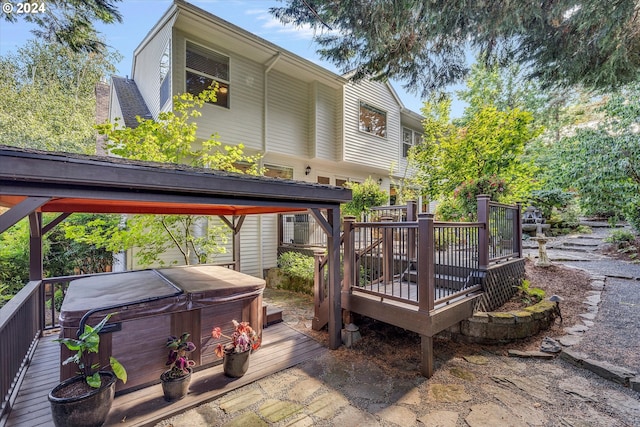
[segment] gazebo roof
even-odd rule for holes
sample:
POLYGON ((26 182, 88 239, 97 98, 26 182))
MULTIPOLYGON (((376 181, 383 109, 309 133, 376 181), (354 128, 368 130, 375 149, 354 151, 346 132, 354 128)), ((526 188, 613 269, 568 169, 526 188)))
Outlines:
POLYGON ((245 175, 182 165, 135 161, 120 158, 31 150, 5 146, 0 146, 0 206, 13 207, 28 199, 39 206, 33 210, 45 212, 128 213, 165 214, 237 215, 287 212, 311 209, 335 208, 351 199, 351 189, 283 179, 245 175))

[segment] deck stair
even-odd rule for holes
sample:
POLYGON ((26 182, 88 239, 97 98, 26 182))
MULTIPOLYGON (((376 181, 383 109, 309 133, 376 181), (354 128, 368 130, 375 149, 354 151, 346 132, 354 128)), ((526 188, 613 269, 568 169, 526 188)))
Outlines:
POLYGON ((283 322, 283 316, 282 318, 283 310, 278 307, 268 306, 267 304, 263 304, 263 328, 282 322, 283 322))
MULTIPOLYGON (((484 273, 480 271, 471 271, 466 277, 462 276, 435 273, 435 284, 436 288, 458 289, 461 290, 482 283, 482 280, 484 273)), ((417 283, 418 274, 417 269, 417 260, 411 260, 408 266, 402 274, 401 280, 412 283, 417 283)))

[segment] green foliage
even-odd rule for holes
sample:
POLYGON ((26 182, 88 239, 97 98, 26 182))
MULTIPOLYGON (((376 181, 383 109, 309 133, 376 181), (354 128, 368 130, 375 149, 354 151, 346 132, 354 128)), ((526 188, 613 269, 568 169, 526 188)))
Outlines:
POLYGON ((137 117, 138 126, 134 128, 121 127, 117 119, 114 123, 106 123, 96 126, 98 133, 107 137, 107 149, 113 154, 130 159, 180 164, 246 174, 260 175, 264 172, 258 166, 259 155, 251 156, 244 154, 242 144, 235 146, 223 146, 216 134, 211 134, 207 140, 200 141, 197 136, 197 119, 202 115, 201 110, 207 101, 216 102, 217 84, 209 90, 205 90, 198 95, 184 93, 173 97, 173 110, 161 112, 157 120, 137 117), (237 167, 241 161, 249 166, 245 171, 237 167))
POLYGON ((90 154, 95 153, 95 111, 96 107, 95 86, 105 75, 112 73, 115 69, 112 64, 119 59, 119 55, 113 54, 100 55, 74 52, 56 43, 47 44, 41 41, 30 41, 15 53, 0 57, 0 139, 3 144, 26 148, 85 153, 90 154))
MULTIPOLYGON (((90 353, 99 353, 100 332, 104 327, 113 313, 104 317, 95 327, 85 324, 83 332, 79 335, 77 339, 69 338, 62 338, 53 340, 66 346, 68 350, 76 353, 62 362, 63 365, 73 363, 78 366, 79 374, 83 376, 90 387, 97 388, 101 387, 101 381, 99 373, 101 366, 90 363, 90 353)), ((127 373, 124 367, 114 357, 110 356, 110 366, 117 378, 126 383, 127 379, 127 373)))
POLYGON ((26 219, 19 222, 0 235, 0 285, 3 297, 10 297, 14 295, 28 282, 29 276, 29 223, 26 219))
POLYGON ((519 286, 517 287, 520 297, 524 303, 528 305, 537 303, 543 300, 545 296, 545 291, 539 288, 531 287, 529 280, 523 280, 519 286))
POLYGON ((551 217, 552 211, 555 208, 559 210, 566 208, 574 198, 574 194, 555 188, 548 190, 533 190, 528 200, 528 204, 536 207, 541 210, 543 217, 547 219, 551 217))
POLYGON ((630 231, 622 229, 618 229, 613 231, 603 240, 606 242, 615 244, 620 247, 621 245, 625 245, 630 243, 634 241, 636 237, 634 233, 630 231))
POLYGON ((617 216, 622 212, 633 216, 634 206, 638 206, 640 189, 640 146, 637 142, 637 134, 635 130, 640 123, 640 84, 632 84, 613 94, 600 108, 605 117, 595 126, 576 129, 574 133, 552 144, 548 144, 540 153, 537 161, 540 167, 541 177, 546 183, 546 188, 559 188, 569 191, 574 191, 578 194, 580 206, 586 215, 603 216, 617 216))
POLYGON ((635 30, 637 6, 634 0, 603 3, 599 0, 585 0, 578 2, 448 2, 444 8, 442 3, 410 0, 390 2, 386 0, 356 1, 328 0, 287 0, 282 7, 271 8, 271 12, 284 23, 298 26, 309 25, 316 30, 315 38, 321 57, 330 61, 345 72, 353 70, 352 79, 357 80, 374 77, 380 80, 395 79, 404 81, 407 87, 424 95, 462 80, 468 72, 465 51, 470 50, 480 52, 486 63, 501 65, 513 61, 527 68, 529 77, 539 77, 546 87, 577 85, 608 89, 636 79, 640 68, 640 56, 636 55, 640 34, 635 30))
POLYGON ((285 252, 278 257, 278 267, 282 269, 284 273, 290 276, 306 280, 314 280, 314 258, 294 251, 288 251, 290 252, 285 252))
POLYGON ((388 195, 370 176, 362 184, 358 183, 350 183, 349 186, 352 191, 352 200, 349 202, 341 206, 341 211, 343 215, 349 215, 354 216, 359 219, 362 217, 362 214, 369 212, 372 207, 384 205, 388 199, 388 195))
POLYGON ((535 170, 532 164, 524 160, 522 156, 525 144, 540 132, 531 127, 533 118, 530 113, 516 109, 501 112, 494 106, 482 106, 472 117, 468 117, 463 126, 454 125, 450 119, 450 100, 445 99, 438 101, 425 103, 423 110, 425 116, 423 142, 412 149, 409 158, 410 164, 417 169, 416 181, 424 187, 427 194, 433 199, 448 197, 463 183, 491 177, 503 180, 505 192, 515 199, 521 199, 533 189, 537 183, 531 179, 535 170))
POLYGON ((454 198, 460 199, 463 212, 471 221, 477 219, 477 196, 484 194, 490 196, 491 200, 498 201, 504 200, 507 193, 506 184, 505 180, 494 176, 481 176, 481 177, 464 182, 454 190, 454 198))
MULTIPOLYGON (((135 128, 123 128, 116 122, 97 125, 98 132, 108 138, 107 148, 114 154, 131 159, 188 165, 232 172, 259 175, 265 172, 258 165, 259 155, 253 156, 244 154, 244 145, 224 146, 215 133, 202 142, 197 136, 197 121, 206 102, 215 101, 217 89, 217 85, 197 95, 186 93, 173 97, 173 110, 160 113, 157 120, 137 117, 139 125, 135 128), (248 165, 248 169, 239 169, 239 163, 248 165)), ((205 216, 169 215, 158 216, 136 215, 128 219, 126 227, 109 230, 107 234, 92 233, 88 240, 100 242, 101 247, 116 251, 137 247, 135 255, 142 265, 165 264, 158 256, 171 248, 179 249, 185 265, 210 262, 216 254, 225 252, 229 233, 228 228, 216 225, 205 216)), ((87 229, 79 229, 73 234, 78 237, 87 233, 87 229)))
POLYGON ((122 22, 122 16, 116 8, 115 4, 122 0, 51 0, 36 2, 29 2, 17 0, 6 0, 3 4, 8 3, 13 5, 14 13, 3 13, 4 19, 9 22, 16 22, 20 19, 36 24, 37 28, 31 31, 39 38, 51 42, 57 43, 75 52, 85 52, 93 54, 102 54, 107 48, 106 44, 101 40, 95 27, 94 22, 109 24, 116 22, 122 22), (22 10, 22 13, 18 13, 18 6, 27 6, 31 4, 32 8, 22 10))

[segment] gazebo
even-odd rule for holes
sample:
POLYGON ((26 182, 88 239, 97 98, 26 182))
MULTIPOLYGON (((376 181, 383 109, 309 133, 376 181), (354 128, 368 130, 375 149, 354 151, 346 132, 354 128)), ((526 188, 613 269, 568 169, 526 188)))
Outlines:
MULTIPOLYGON (((233 231, 233 260, 238 266, 240 261, 239 233, 245 217, 251 215, 292 212, 309 210, 321 225, 327 236, 329 272, 327 286, 329 303, 329 348, 334 349, 341 345, 340 222, 340 204, 351 200, 351 189, 275 178, 250 176, 182 165, 135 161, 118 158, 42 151, 0 146, 0 207, 8 208, 0 217, 0 234, 27 216, 30 224, 30 285, 35 288, 43 278, 42 237, 72 213, 155 214, 190 214, 219 216, 233 231), (42 215, 47 212, 60 214, 53 220, 44 225, 42 215)), ((28 331, 21 325, 23 335, 36 334, 3 347, 11 347, 11 354, 3 354, 1 359, 14 361, 2 367, 3 377, 0 387, 3 396, 9 391, 13 377, 18 374, 18 367, 9 366, 18 358, 17 366, 28 351, 33 340, 38 338, 43 322, 43 313, 33 313, 41 319, 32 319, 33 331, 28 331)), ((0 317, 0 335, 9 334, 11 319, 0 317)))

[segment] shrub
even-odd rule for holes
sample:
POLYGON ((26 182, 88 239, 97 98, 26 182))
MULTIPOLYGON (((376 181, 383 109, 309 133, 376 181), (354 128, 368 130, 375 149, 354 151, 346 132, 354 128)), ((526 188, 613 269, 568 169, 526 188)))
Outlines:
POLYGON ((551 217, 553 208, 561 211, 569 206, 569 205, 574 198, 574 194, 558 189, 552 189, 550 190, 540 190, 532 191, 531 195, 528 201, 530 204, 541 210, 543 217, 548 219, 551 217))
POLYGON ((313 280, 314 276, 314 258, 297 252, 289 251, 291 252, 286 252, 279 256, 278 261, 278 267, 282 269, 284 273, 292 277, 307 280, 313 280))
POLYGON ((519 292, 521 298, 524 303, 528 305, 537 303, 544 299, 545 295, 545 290, 538 288, 532 288, 530 282, 527 280, 523 280, 517 288, 519 292))
POLYGON ((611 232, 609 236, 604 239, 605 242, 613 244, 619 248, 622 248, 627 246, 631 243, 635 241, 635 236, 633 232, 627 230, 621 229, 616 229, 611 232))

